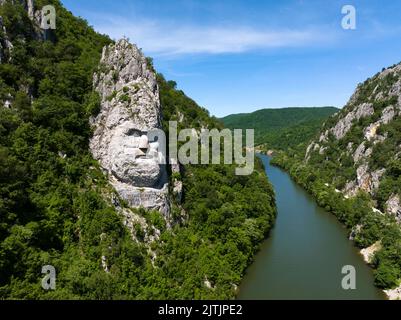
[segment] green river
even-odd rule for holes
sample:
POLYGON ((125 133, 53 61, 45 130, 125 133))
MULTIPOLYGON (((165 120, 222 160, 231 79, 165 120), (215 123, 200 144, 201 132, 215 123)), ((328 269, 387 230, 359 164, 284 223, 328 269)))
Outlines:
POLYGON ((358 250, 348 238, 347 231, 337 220, 334 216, 318 206, 310 195, 293 181, 288 174, 280 169, 270 165, 270 158, 264 155, 260 155, 266 169, 267 174, 275 190, 278 213, 276 224, 269 237, 263 244, 253 263, 249 268, 241 284, 238 299, 385 299, 385 294, 374 286, 373 272, 364 262, 358 250), (344 290, 341 285, 343 277, 342 268, 347 265, 352 265, 356 271, 356 289, 344 290))

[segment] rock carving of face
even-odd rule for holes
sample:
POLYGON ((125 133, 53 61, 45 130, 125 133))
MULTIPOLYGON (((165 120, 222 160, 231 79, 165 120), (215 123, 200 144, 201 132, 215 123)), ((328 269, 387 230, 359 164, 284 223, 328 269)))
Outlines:
POLYGON ((146 132, 139 131, 125 123, 116 128, 115 133, 110 141, 109 152, 112 158, 114 159, 112 165, 112 174, 119 180, 131 184, 137 187, 153 187, 158 184, 161 174, 161 167, 158 160, 158 154, 157 150, 153 150, 152 146, 149 142, 146 132))

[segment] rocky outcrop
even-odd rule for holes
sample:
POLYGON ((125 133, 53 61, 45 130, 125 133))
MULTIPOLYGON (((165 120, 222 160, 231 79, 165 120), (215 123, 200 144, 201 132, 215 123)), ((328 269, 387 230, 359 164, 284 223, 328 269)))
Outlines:
POLYGON ((372 148, 366 148, 365 143, 365 141, 363 141, 358 147, 355 151, 354 155, 353 156, 354 163, 356 163, 362 159, 370 156, 372 152, 372 148))
POLYGON ((369 167, 366 163, 359 166, 356 171, 357 177, 355 181, 348 182, 345 187, 343 191, 348 197, 354 196, 361 190, 373 195, 379 186, 381 177, 383 176, 386 170, 385 169, 381 169, 374 171, 369 171, 369 167))
POLYGON ((205 274, 204 283, 204 284, 206 288, 211 290, 215 289, 215 288, 211 282, 205 274))
POLYGON ((373 260, 375 254, 380 250, 381 250, 382 246, 380 242, 380 240, 369 247, 365 248, 360 251, 366 263, 371 264, 373 260))
POLYGON ((90 149, 95 159, 99 160, 102 168, 107 172, 110 182, 122 198, 132 207, 143 207, 150 210, 157 210, 161 212, 168 223, 170 222, 170 207, 168 193, 168 180, 166 167, 163 163, 163 155, 159 152, 157 140, 149 141, 147 134, 151 131, 161 128, 161 110, 159 98, 159 91, 154 73, 148 65, 146 59, 140 50, 125 39, 104 48, 98 71, 94 75, 94 88, 99 93, 101 100, 101 112, 90 120, 94 130, 94 134, 90 142, 90 149))
POLYGON ((323 154, 324 152, 324 150, 322 150, 320 145, 318 143, 312 142, 307 148, 305 158, 306 162, 308 162, 310 158, 310 155, 312 151, 316 151, 319 150, 319 154, 323 154))
MULTIPOLYGON (((339 119, 335 126, 321 134, 318 140, 320 144, 325 143, 328 141, 329 134, 333 134, 336 139, 339 140, 343 138, 351 128, 355 122, 363 118, 373 115, 374 113, 373 105, 370 103, 362 103, 339 119)), ((326 149, 325 147, 321 147, 318 143, 312 142, 308 147, 306 151, 305 159, 308 161, 309 160, 311 151, 319 150, 319 154, 323 154, 326 149)))
POLYGON ((393 289, 385 290, 384 291, 387 296, 389 300, 401 300, 401 283, 397 288, 393 289))
POLYGON ((362 118, 373 115, 374 111, 372 104, 368 103, 363 103, 355 108, 354 110, 346 114, 345 117, 341 118, 334 127, 329 131, 338 139, 342 139, 351 128, 354 122, 362 118))
POLYGON ((354 196, 360 189, 373 195, 379 186, 381 177, 383 176, 386 170, 384 168, 371 172, 367 163, 367 162, 373 151, 373 147, 366 147, 367 142, 373 142, 373 144, 381 143, 387 138, 387 134, 381 135, 377 134, 378 128, 382 125, 387 124, 395 118, 399 112, 395 106, 387 106, 382 112, 381 118, 377 121, 367 126, 364 130, 364 140, 356 149, 352 156, 355 164, 359 164, 356 170, 357 178, 355 181, 348 182, 344 190, 348 196, 354 196))
MULTIPOLYGON (((340 168, 349 167, 352 162, 356 178, 346 182, 342 190, 347 198, 354 196, 361 190, 370 194, 374 201, 381 182, 387 171, 386 163, 378 163, 376 152, 381 149, 380 144, 388 142, 394 135, 391 130, 398 130, 391 125, 401 116, 401 63, 386 69, 359 85, 344 109, 334 116, 335 120, 331 126, 325 126, 315 140, 310 143, 305 153, 305 161, 310 163, 312 154, 316 156, 314 161, 337 161, 340 168), (333 150, 337 156, 333 160, 333 150), (353 130, 351 135, 346 134, 353 130)), ((399 222, 401 213, 398 195, 392 195, 385 204, 386 213, 393 215, 399 222)), ((399 146, 394 145, 394 153, 387 151, 389 160, 395 160, 400 158, 399 146)), ((383 150, 389 150, 388 144, 383 150)))
POLYGON ((376 144, 378 142, 384 141, 385 137, 379 136, 377 135, 377 131, 380 126, 384 124, 387 124, 394 119, 398 112, 394 106, 387 106, 383 111, 380 120, 376 122, 369 125, 364 131, 364 136, 366 140, 370 141, 375 140, 376 144))
MULTIPOLYGON (((362 191, 364 201, 370 207, 363 210, 360 217, 353 223, 349 238, 360 243, 375 234, 373 239, 381 239, 368 247, 361 250, 361 254, 366 262, 378 268, 386 264, 398 269, 397 256, 383 259, 374 259, 377 252, 396 252, 398 235, 395 231, 390 237, 383 229, 398 227, 393 221, 393 217, 401 226, 401 196, 399 189, 401 151, 400 140, 401 100, 401 63, 382 71, 359 85, 347 104, 342 110, 327 121, 315 139, 311 141, 305 153, 305 159, 311 172, 321 170, 326 186, 340 186, 345 199, 350 199, 362 191), (372 225, 378 229, 373 233, 372 225)), ((401 285, 394 289, 384 290, 389 299, 401 299, 401 285)), ((349 217, 356 218, 353 211, 345 209, 344 215, 351 213, 349 217)), ((358 203, 351 200, 346 205, 352 204, 354 206, 358 203)), ((401 281, 398 278, 398 286, 401 281)))
POLYGON ((172 184, 173 182, 173 193, 178 204, 181 204, 183 195, 183 184, 181 180, 181 174, 180 165, 178 164, 172 164, 171 167, 173 179, 172 184))
POLYGON ((387 201, 385 206, 387 212, 395 217, 398 223, 401 223, 401 208, 400 199, 399 195, 392 194, 390 197, 387 201))

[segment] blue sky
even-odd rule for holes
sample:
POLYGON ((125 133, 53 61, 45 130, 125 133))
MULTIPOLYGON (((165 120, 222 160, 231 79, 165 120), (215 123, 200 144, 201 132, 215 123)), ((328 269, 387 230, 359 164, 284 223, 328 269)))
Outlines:
POLYGON ((233 113, 249 112, 263 108, 271 108, 333 105, 341 108, 347 101, 357 85, 383 68, 401 61, 401 0, 363 0, 280 0, 170 0, 166 1, 130 0, 62 0, 64 6, 75 14, 84 18, 98 31, 117 39, 126 36, 149 56, 153 57, 156 68, 168 79, 175 80, 179 88, 213 114, 219 117, 233 113), (340 26, 344 16, 341 12, 342 6, 352 4, 356 10, 356 30, 345 30, 340 26))

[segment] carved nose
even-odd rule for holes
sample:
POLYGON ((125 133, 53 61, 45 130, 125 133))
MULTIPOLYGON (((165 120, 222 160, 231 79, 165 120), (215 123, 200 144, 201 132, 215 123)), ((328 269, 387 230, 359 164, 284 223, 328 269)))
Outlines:
POLYGON ((142 135, 140 138, 139 145, 139 149, 147 149, 145 150, 149 149, 149 144, 148 137, 146 135, 142 135))

